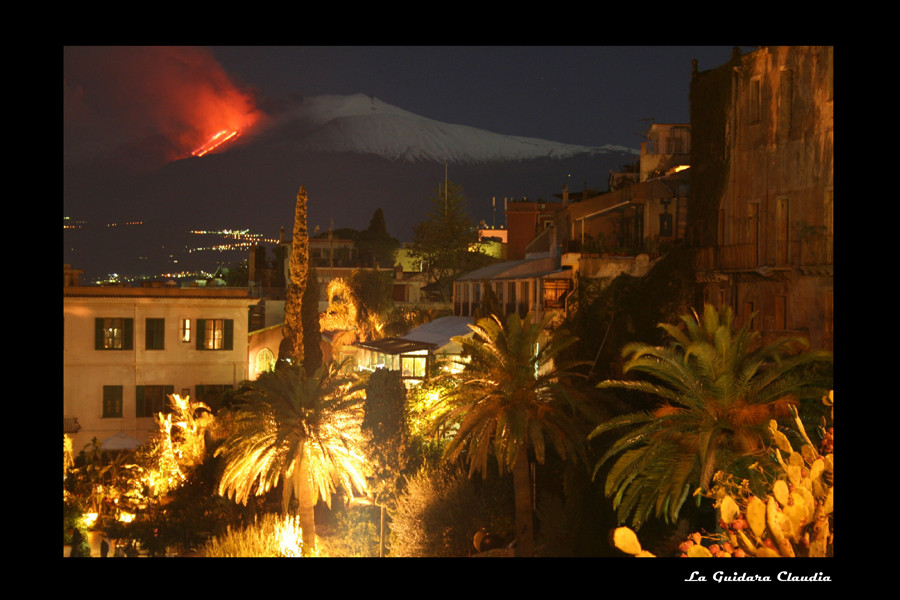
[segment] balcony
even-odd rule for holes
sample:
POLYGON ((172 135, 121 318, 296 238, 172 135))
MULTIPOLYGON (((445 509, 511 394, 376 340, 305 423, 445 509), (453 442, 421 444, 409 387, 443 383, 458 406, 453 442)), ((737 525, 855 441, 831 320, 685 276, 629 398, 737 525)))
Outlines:
POLYGON ((698 253, 695 265, 696 269, 702 271, 756 269, 765 265, 777 267, 805 267, 828 266, 833 265, 833 237, 822 236, 817 238, 781 243, 778 249, 778 256, 775 262, 762 260, 758 257, 759 249, 757 244, 738 244, 723 246, 702 248, 698 253))

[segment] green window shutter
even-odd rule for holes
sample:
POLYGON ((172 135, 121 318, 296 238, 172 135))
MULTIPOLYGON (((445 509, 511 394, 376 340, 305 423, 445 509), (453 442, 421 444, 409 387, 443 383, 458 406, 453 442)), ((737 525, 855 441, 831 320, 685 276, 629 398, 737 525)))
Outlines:
POLYGON ((197 319, 196 336, 196 350, 203 350, 204 348, 205 329, 206 319, 197 319))
POLYGON ((203 401, 205 393, 205 385, 195 385, 195 400, 199 401, 203 401))
POLYGON ((124 333, 123 348, 127 350, 133 349, 133 318, 125 318, 124 321, 124 333))
POLYGON ((144 386, 140 385, 136 387, 136 417, 141 417, 145 416, 146 408, 145 397, 145 393, 144 386))
POLYGON ((103 350, 103 318, 95 318, 95 350, 103 350))
POLYGON ((224 350, 233 350, 233 320, 227 318, 224 322, 224 350))

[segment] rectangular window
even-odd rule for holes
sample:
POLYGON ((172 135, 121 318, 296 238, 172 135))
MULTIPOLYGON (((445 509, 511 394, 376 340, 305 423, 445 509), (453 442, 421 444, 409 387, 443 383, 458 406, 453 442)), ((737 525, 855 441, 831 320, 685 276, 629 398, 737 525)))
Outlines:
POLYGON ((181 334, 181 342, 191 342, 191 319, 182 319, 180 328, 181 334))
POLYGON ((95 349, 100 350, 131 350, 133 347, 132 341, 133 335, 133 319, 127 318, 95 318, 95 349))
POLYGON ((158 413, 168 412, 168 403, 167 396, 174 393, 174 386, 168 385, 140 385, 136 387, 136 417, 152 417, 158 413))
POLYGON ((759 315, 754 315, 754 303, 750 301, 744 301, 744 317, 745 323, 749 323, 749 330, 755 330, 759 327, 756 321, 758 316, 759 315))
POLYGON ((543 304, 544 308, 550 308, 559 309, 565 307, 565 298, 571 288, 572 282, 567 279, 547 279, 542 281, 543 293, 543 304))
POLYGON ((148 350, 164 350, 164 326, 165 320, 162 318, 147 318, 145 326, 145 348, 148 350))
POLYGON ((206 321, 205 328, 204 348, 210 350, 220 350, 223 348, 224 340, 224 319, 211 319, 206 321))
POLYGON ((401 356, 401 373, 402 377, 425 378, 427 358, 426 356, 401 356))
POLYGON ((775 330, 787 330, 787 300, 786 296, 775 296, 774 300, 775 314, 775 330))
POLYGON ((103 395, 102 418, 122 418, 123 386, 119 385, 107 386, 103 386, 103 395))
POLYGON ((233 350, 233 320, 229 319, 198 319, 196 323, 197 327, 196 337, 198 350, 233 350))
POLYGON ((760 119, 760 83, 759 79, 753 79, 750 83, 750 123, 758 123, 760 119))
POLYGON ((776 229, 775 233, 776 239, 776 265, 781 266, 788 264, 790 257, 790 202, 788 198, 778 198, 776 201, 776 229))
POLYGON ((778 124, 781 136, 789 136, 791 132, 792 120, 793 79, 791 69, 782 69, 779 78, 779 89, 778 124))
POLYGON ((748 220, 747 240, 751 248, 753 263, 754 266, 759 265, 759 225, 760 203, 752 203, 749 205, 748 220))

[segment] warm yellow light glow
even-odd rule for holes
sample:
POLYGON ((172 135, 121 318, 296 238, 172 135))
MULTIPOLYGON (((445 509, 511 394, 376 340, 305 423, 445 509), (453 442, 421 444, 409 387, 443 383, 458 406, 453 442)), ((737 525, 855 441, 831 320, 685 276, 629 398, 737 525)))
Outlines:
POLYGON ((134 514, 125 512, 120 512, 118 519, 119 521, 125 523, 130 523, 134 520, 135 516, 134 514))
POLYGON ((302 530, 299 524, 299 517, 295 516, 286 516, 284 522, 279 525, 277 532, 278 540, 281 556, 288 557, 300 557, 303 555, 302 530))
POLYGON ((85 524, 89 529, 94 526, 98 518, 98 513, 93 512, 91 513, 84 513, 83 518, 85 524))

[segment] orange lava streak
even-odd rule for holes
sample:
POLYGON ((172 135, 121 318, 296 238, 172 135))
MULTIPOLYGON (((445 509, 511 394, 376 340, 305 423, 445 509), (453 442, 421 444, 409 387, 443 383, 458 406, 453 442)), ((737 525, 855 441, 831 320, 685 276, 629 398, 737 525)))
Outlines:
POLYGON ((212 136, 206 143, 194 150, 191 154, 196 157, 200 157, 214 150, 233 138, 239 135, 239 130, 230 130, 222 130, 212 136))

